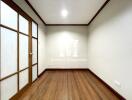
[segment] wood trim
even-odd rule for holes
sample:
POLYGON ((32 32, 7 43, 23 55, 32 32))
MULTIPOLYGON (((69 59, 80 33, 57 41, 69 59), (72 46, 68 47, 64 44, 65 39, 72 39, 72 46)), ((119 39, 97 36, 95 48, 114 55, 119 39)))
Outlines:
POLYGON ((32 38, 37 39, 39 38, 32 36, 32 38))
POLYGON ((89 69, 87 69, 90 73, 96 77, 100 82, 104 84, 105 88, 106 87, 113 93, 118 97, 121 99, 119 100, 127 100, 125 98, 116 91, 104 81, 92 71, 89 69))
POLYGON ((8 78, 13 76, 14 75, 18 73, 19 72, 14 72, 16 73, 13 73, 5 77, 0 79, 0 81, 2 81, 8 78))
POLYGON ((38 49, 39 47, 38 46, 39 42, 38 44, 38 23, 37 26, 37 78, 39 76, 39 72, 38 59, 38 55, 39 57, 38 52, 39 54, 38 49))
POLYGON ((46 24, 46 26, 88 26, 88 24, 46 24))
POLYGON ((46 68, 46 70, 89 70, 86 68, 46 68))
POLYGON ((38 64, 39 63, 34 63, 36 64, 32 64, 32 67, 38 64))
MULTIPOLYGON (((28 52, 29 54, 32 53, 32 21, 30 21, 29 24, 29 51, 28 52)), ((32 55, 29 55, 29 83, 31 86, 32 82, 32 55)))
POLYGON ((0 24, 1 27, 8 29, 15 32, 19 32, 18 31, 14 29, 4 25, 0 24))
POLYGON ((45 25, 46 25, 45 21, 42 19, 38 13, 30 3, 28 0, 25 0, 25 1, 30 7, 34 12, 40 19, 43 23, 45 25))
POLYGON ((20 34, 27 36, 30 36, 27 34, 19 31, 20 34))
POLYGON ((89 24, 46 24, 45 22, 40 16, 31 4, 28 0, 25 0, 26 2, 31 8, 35 13, 41 20, 44 24, 44 25, 49 26, 89 26, 92 22, 97 16, 98 14, 99 16, 99 14, 108 3, 110 0, 106 0, 106 1, 97 12, 93 17, 88 23, 89 24))
POLYGON ((48 69, 44 69, 46 70, 43 70, 43 72, 41 72, 38 76, 39 79, 48 69))
POLYGON ((13 73, 0 79, 0 81, 2 81, 8 78, 14 76, 12 75, 18 74, 23 71, 29 68, 28 66, 27 68, 25 68, 19 71, 13 73))
POLYGON ((90 25, 97 16, 98 14, 99 16, 99 14, 103 9, 109 2, 111 0, 106 0, 106 1, 97 12, 94 16, 90 21, 88 24, 88 27, 90 25))
POLYGON ((26 68, 25 68, 19 71, 19 73, 25 70, 29 69, 29 67, 28 67, 26 68))
MULTIPOLYGON (((19 72, 19 14, 17 12, 17 31, 18 29, 17 36, 17 72, 19 72)), ((19 73, 17 73, 17 90, 19 93, 19 73)))

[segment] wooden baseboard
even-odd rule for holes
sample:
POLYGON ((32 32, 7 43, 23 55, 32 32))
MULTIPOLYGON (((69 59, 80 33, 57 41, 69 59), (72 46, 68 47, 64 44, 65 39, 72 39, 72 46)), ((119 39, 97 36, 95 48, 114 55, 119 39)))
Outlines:
POLYGON ((100 82, 104 84, 105 88, 106 87, 113 93, 118 97, 119 97, 120 100, 127 100, 125 98, 116 91, 104 81, 99 77, 92 71, 89 69, 87 69, 90 73, 96 77, 100 82))
POLYGON ((45 70, 54 70, 52 71, 57 70, 89 70, 86 68, 48 68, 45 70))
POLYGON ((38 79, 39 78, 48 70, 46 69, 44 70, 43 71, 43 72, 38 75, 38 79))

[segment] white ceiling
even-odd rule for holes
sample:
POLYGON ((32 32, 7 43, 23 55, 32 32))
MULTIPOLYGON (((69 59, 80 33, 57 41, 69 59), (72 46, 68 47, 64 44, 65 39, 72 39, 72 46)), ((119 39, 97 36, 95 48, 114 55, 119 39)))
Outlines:
POLYGON ((47 24, 88 24, 88 23, 94 16, 100 8, 105 2, 107 0, 28 0, 30 3, 38 13, 41 17, 46 23, 47 24), (67 9, 68 11, 68 16, 65 18, 62 17, 61 14, 62 9, 67 9))

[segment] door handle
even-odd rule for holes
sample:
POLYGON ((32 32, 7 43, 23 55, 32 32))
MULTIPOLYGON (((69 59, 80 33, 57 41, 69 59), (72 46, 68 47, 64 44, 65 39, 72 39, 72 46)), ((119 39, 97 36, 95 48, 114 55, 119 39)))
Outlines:
POLYGON ((33 53, 29 53, 29 55, 33 55, 33 53))

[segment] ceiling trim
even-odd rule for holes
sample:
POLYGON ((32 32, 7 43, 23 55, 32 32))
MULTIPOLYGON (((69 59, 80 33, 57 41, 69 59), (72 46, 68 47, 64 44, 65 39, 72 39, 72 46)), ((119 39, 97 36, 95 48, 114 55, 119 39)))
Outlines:
POLYGON ((99 14, 103 9, 109 2, 111 0, 106 0, 106 1, 97 12, 94 16, 90 21, 89 23, 88 21, 88 27, 92 22, 97 16, 98 14, 99 16, 99 14))
POLYGON ((28 0, 25 0, 25 1, 30 7, 34 12, 40 19, 43 23, 45 26, 46 24, 44 20, 43 20, 35 9, 30 3, 28 0))
POLYGON ((98 14, 99 16, 99 14, 103 9, 109 2, 111 0, 106 0, 106 1, 97 12, 94 16, 88 23, 89 24, 48 24, 43 20, 35 9, 28 0, 25 0, 26 2, 31 8, 40 19, 43 23, 44 25, 49 26, 89 26, 97 16, 98 14))
POLYGON ((47 24, 47 26, 88 26, 88 24, 47 24))

